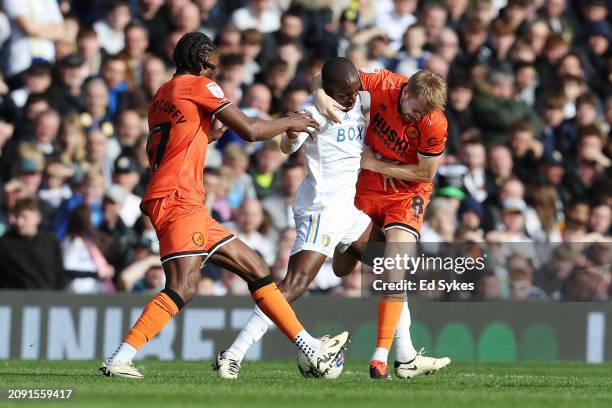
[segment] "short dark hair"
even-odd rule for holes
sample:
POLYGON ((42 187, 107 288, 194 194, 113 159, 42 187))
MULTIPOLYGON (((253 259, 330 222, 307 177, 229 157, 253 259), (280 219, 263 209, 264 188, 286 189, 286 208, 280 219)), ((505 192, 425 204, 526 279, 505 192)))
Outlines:
POLYGON ((337 57, 329 60, 323 65, 321 75, 324 88, 332 84, 344 83, 348 82, 359 81, 359 75, 353 63, 349 59, 342 57, 337 57))
POLYGON ((303 164, 295 160, 291 160, 291 159, 287 161, 282 165, 282 173, 284 174, 289 170, 296 168, 302 168, 304 167, 303 164))
POLYGON ((209 54, 216 52, 216 47, 210 38, 205 34, 198 32, 191 32, 183 35, 176 45, 173 55, 173 59, 175 63, 177 72, 188 72, 192 74, 197 74, 201 71, 202 67, 213 68, 215 67, 207 61, 209 54))
POLYGON ((33 211, 40 212, 40 208, 38 200, 34 198, 30 197, 26 197, 17 201, 13 210, 13 214, 18 214, 24 211, 28 210, 33 211))
POLYGON ((145 33, 148 38, 149 36, 149 30, 145 24, 140 20, 136 19, 131 21, 126 25, 124 29, 124 33, 126 33, 130 30, 135 28, 140 29, 142 29, 145 33))
POLYGON ((235 66, 240 66, 244 65, 244 58, 239 54, 225 54, 227 55, 223 55, 220 59, 220 66, 224 67, 235 66))

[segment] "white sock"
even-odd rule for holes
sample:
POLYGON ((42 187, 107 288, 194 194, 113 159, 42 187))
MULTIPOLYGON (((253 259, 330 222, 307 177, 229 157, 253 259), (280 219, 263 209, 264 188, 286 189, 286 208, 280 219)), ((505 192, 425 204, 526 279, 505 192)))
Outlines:
POLYGON ((388 358, 389 350, 386 349, 382 347, 376 347, 376 348, 372 356, 371 361, 377 360, 380 361, 387 363, 388 358))
POLYGON ((417 353, 412 343, 410 332, 411 318, 407 300, 404 304, 400 317, 394 340, 396 349, 397 361, 402 362, 410 362, 416 357, 417 353))
POLYGON ((131 362, 137 353, 138 350, 126 342, 122 342, 120 346, 116 350, 111 357, 106 360, 112 364, 123 364, 131 362))
POLYGON ((311 336, 306 330, 301 330, 303 331, 299 332, 294 340, 294 342, 301 351, 309 357, 312 357, 317 354, 320 350, 321 344, 320 340, 311 336))
POLYGON ((223 353, 224 357, 234 360, 242 361, 251 346, 262 338, 270 327, 274 325, 274 324, 263 312, 260 308, 256 306, 252 314, 244 327, 228 350, 223 353))

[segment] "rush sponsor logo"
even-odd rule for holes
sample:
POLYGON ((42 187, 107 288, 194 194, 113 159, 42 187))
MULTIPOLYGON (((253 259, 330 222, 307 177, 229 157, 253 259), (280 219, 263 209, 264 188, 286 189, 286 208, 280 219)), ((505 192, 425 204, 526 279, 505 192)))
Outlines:
POLYGON ((415 151, 418 141, 419 135, 418 130, 414 127, 404 127, 398 131, 391 126, 379 112, 377 112, 371 122, 369 126, 380 139, 386 147, 399 157, 403 157, 410 148, 411 145, 415 151))

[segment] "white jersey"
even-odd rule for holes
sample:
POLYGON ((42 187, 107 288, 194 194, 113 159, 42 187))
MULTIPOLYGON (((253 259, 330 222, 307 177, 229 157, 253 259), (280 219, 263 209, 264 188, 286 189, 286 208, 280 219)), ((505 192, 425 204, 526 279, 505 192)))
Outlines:
POLYGON ((321 130, 315 133, 312 138, 306 133, 302 134, 292 143, 291 150, 295 152, 303 143, 307 168, 307 175, 301 183, 293 208, 296 227, 296 240, 290 255, 306 250, 318 252, 331 257, 336 247, 343 252, 366 231, 371 221, 367 215, 355 207, 354 202, 356 191, 356 183, 359 171, 367 124, 366 113, 369 109, 369 92, 360 92, 353 109, 347 112, 341 112, 342 122, 338 124, 330 123, 316 108, 312 98, 308 99, 301 110, 310 112, 320 125, 321 130))
POLYGON ((328 121, 316 108, 312 97, 308 98, 301 110, 311 113, 313 117, 320 125, 321 129, 311 137, 307 133, 300 134, 292 146, 294 151, 303 143, 307 170, 307 175, 301 183, 294 205, 294 212, 296 216, 312 214, 336 209, 340 210, 348 205, 353 205, 356 189, 356 185, 364 143, 367 124, 366 113, 369 109, 369 92, 359 92, 354 108, 346 112, 340 112, 343 121, 338 124, 328 121))

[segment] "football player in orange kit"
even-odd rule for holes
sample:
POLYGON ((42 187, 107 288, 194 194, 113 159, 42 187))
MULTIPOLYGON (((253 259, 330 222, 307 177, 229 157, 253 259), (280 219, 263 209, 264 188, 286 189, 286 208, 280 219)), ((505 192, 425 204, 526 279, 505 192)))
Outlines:
POLYGON ((208 131, 214 116, 247 141, 266 140, 286 131, 306 131, 310 128, 319 129, 319 125, 310 115, 303 113, 270 121, 249 118, 228 101, 222 90, 212 79, 215 75, 219 57, 210 38, 199 32, 184 34, 177 44, 173 56, 177 71, 172 79, 160 87, 149 106, 148 118, 150 131, 147 147, 151 173, 151 178, 141 205, 141 211, 151 219, 160 242, 160 254, 166 278, 165 288, 149 302, 115 353, 103 363, 99 370, 101 375, 142 378, 142 374, 133 366, 132 361, 138 350, 161 330, 196 294, 202 264, 208 261, 235 273, 247 281, 253 298, 257 305, 308 358, 315 371, 324 375, 349 340, 347 332, 323 340, 312 337, 303 327, 272 279, 267 265, 257 254, 214 220, 207 211, 204 204, 203 171, 208 141, 208 131))
MULTIPOLYGON (((399 243, 398 251, 404 251, 418 241, 425 210, 429 202, 432 191, 432 183, 443 153, 447 137, 447 121, 443 112, 447 96, 447 85, 443 78, 429 71, 421 71, 409 78, 382 69, 371 72, 359 71, 363 90, 370 92, 371 99, 369 124, 366 133, 366 144, 370 147, 364 150, 355 201, 356 207, 369 215, 373 222, 384 230, 387 243, 399 243)), ((451 359, 426 357, 414 349, 409 333, 410 315, 405 295, 401 293, 392 293, 381 296, 378 305, 377 347, 371 359, 370 372, 371 378, 390 379, 387 366, 388 353, 395 337, 397 352, 397 360, 394 365, 396 375, 400 378, 411 378, 417 375, 434 372, 448 365, 451 359)), ((338 104, 322 90, 319 76, 315 82, 315 102, 319 111, 335 123, 341 121, 337 114, 338 104)), ((334 255, 334 270, 340 276, 351 272, 356 261, 348 252, 343 254, 337 251, 334 255)))

